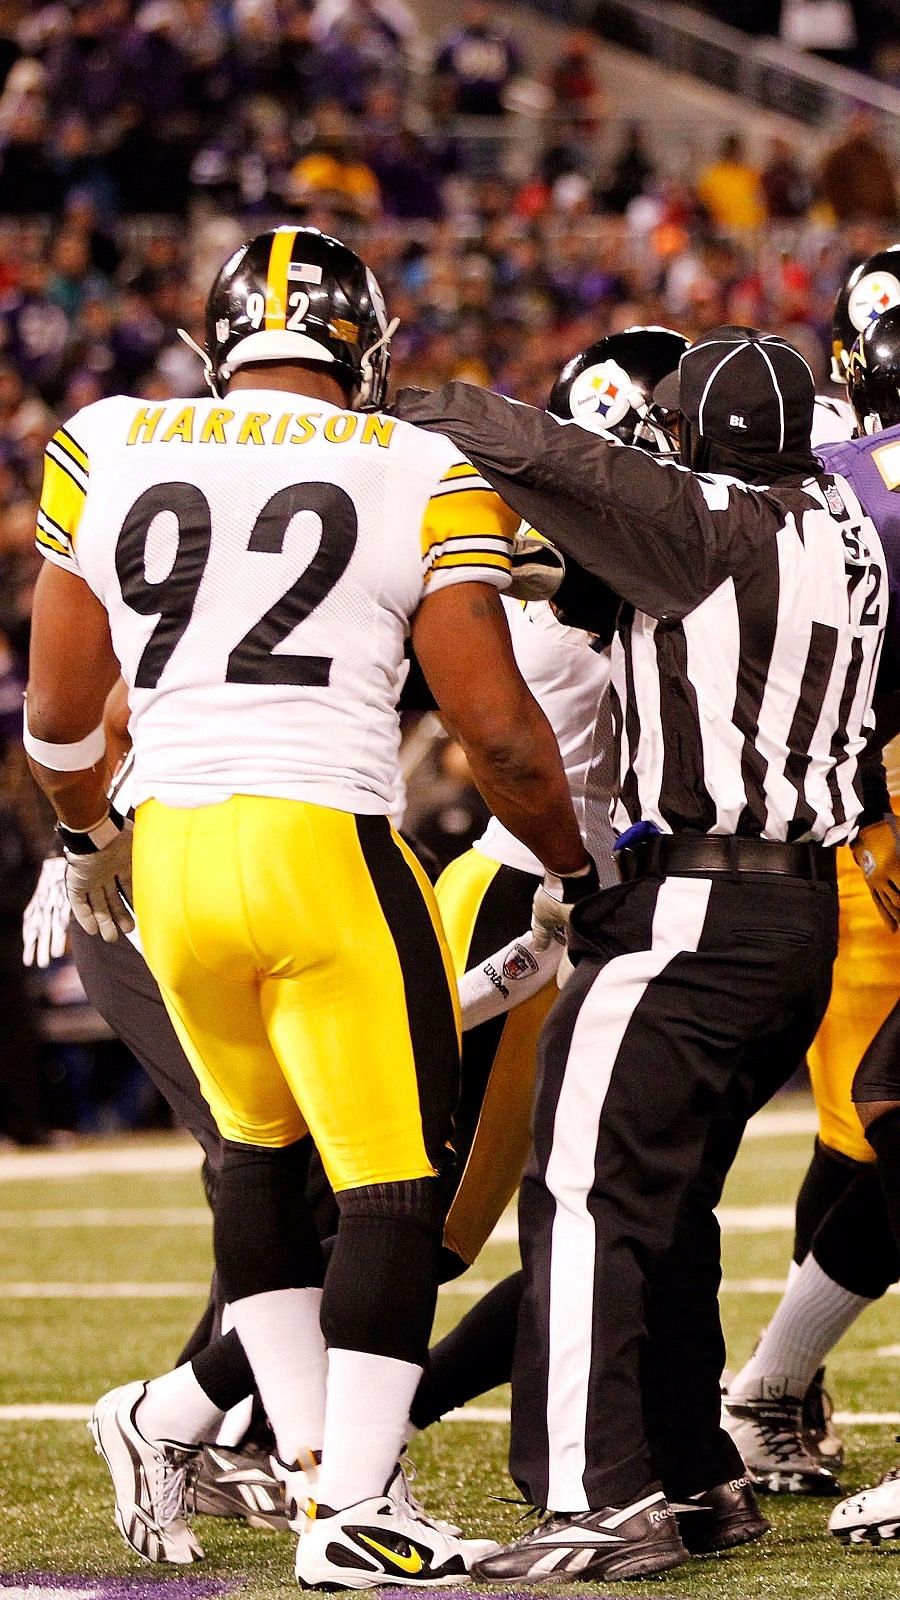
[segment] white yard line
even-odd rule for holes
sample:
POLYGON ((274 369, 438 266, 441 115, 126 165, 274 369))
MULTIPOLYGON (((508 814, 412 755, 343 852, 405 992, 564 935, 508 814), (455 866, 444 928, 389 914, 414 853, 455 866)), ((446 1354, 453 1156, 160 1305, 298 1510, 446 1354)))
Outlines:
POLYGON ((115 1208, 103 1207, 32 1209, 22 1208, 0 1210, 0 1229, 6 1228, 21 1231, 29 1229, 48 1230, 65 1230, 89 1228, 155 1229, 197 1227, 212 1228, 212 1214, 208 1207, 169 1207, 115 1208))
MULTIPOLYGON (((0 1422, 84 1422, 89 1419, 91 1407, 87 1405, 43 1403, 0 1406, 0 1422)), ((508 1407, 471 1405, 451 1412, 443 1420, 447 1422, 482 1423, 507 1423, 510 1416, 508 1407)), ((900 1412, 836 1412, 833 1421, 842 1426, 897 1426, 900 1422, 900 1412)))
MULTIPOLYGON (((0 1228, 62 1230, 85 1228, 161 1228, 210 1227, 212 1215, 206 1207, 121 1208, 99 1207, 0 1210, 0 1228)), ((716 1214, 724 1231, 753 1233, 788 1232, 794 1228, 794 1207, 789 1205, 763 1206, 722 1206, 716 1214)), ((489 1242, 496 1245, 516 1244, 518 1236, 515 1212, 511 1210, 502 1217, 493 1232, 489 1242)))
POLYGON ((115 1145, 108 1148, 13 1152, 0 1155, 0 1180, 77 1178, 105 1174, 150 1174, 192 1171, 199 1168, 203 1158, 200 1148, 193 1140, 173 1139, 167 1143, 150 1145, 134 1144, 115 1145))
MULTIPOLYGON (((145 1174, 192 1171, 199 1167, 203 1156, 196 1142, 174 1138, 160 1143, 127 1142, 101 1147, 55 1150, 4 1151, 0 1156, 0 1181, 80 1177, 109 1174, 145 1174)), ((805 1105, 763 1110, 749 1124, 745 1137, 752 1140, 815 1133, 818 1125, 815 1110, 805 1105)))
MULTIPOLYGON (((62 1300, 163 1299, 191 1298, 208 1293, 208 1282, 155 1282, 121 1281, 80 1283, 72 1281, 21 1281, 0 1283, 0 1299, 62 1300)), ((786 1287, 786 1280, 774 1278, 724 1279, 720 1288, 723 1293, 750 1295, 781 1295, 786 1287)), ((495 1286, 496 1281, 463 1277, 442 1286, 440 1292, 442 1296, 471 1299, 478 1298, 495 1286)), ((900 1346, 887 1346, 878 1351, 879 1355, 900 1354, 900 1346)), ((900 1284, 894 1284, 886 1291, 892 1295, 900 1295, 900 1284)))
POLYGON ((751 1140, 765 1138, 815 1134, 818 1130, 818 1116, 813 1106, 792 1107, 781 1109, 776 1106, 762 1111, 752 1118, 747 1127, 744 1137, 751 1140))
POLYGON ((0 1284, 0 1298, 15 1300, 57 1300, 155 1299, 192 1298, 209 1295, 209 1282, 114 1282, 82 1283, 60 1282, 17 1282, 0 1284))
POLYGON ((180 1228, 211 1225, 212 1217, 210 1210, 204 1207, 116 1209, 118 1208, 99 1208, 28 1210, 0 1210, 0 1227, 44 1229, 105 1228, 180 1228))

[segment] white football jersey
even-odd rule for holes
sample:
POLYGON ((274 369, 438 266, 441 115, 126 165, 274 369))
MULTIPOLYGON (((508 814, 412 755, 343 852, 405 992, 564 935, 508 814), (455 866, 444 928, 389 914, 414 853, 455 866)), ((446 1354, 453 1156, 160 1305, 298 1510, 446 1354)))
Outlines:
POLYGON ((454 582, 477 580, 508 588, 511 542, 518 520, 449 441, 380 414, 363 414, 263 387, 213 399, 154 404, 120 396, 88 406, 57 432, 47 449, 37 539, 44 556, 81 575, 109 613, 112 641, 128 689, 135 760, 132 797, 137 805, 151 796, 180 808, 215 803, 237 793, 300 799, 359 813, 387 813, 395 796, 399 727, 396 709, 410 620, 424 595, 454 582))
MULTIPOLYGON (((609 821, 610 787, 616 771, 610 757, 612 745, 612 722, 607 692, 610 678, 609 652, 593 650, 589 633, 560 624, 547 601, 523 604, 507 598, 503 602, 510 628, 513 649, 520 672, 547 717, 556 736, 582 834, 596 860, 603 885, 619 881, 611 858, 613 835, 609 821)), ((535 856, 494 817, 474 847, 494 861, 540 876, 544 870, 535 856)))

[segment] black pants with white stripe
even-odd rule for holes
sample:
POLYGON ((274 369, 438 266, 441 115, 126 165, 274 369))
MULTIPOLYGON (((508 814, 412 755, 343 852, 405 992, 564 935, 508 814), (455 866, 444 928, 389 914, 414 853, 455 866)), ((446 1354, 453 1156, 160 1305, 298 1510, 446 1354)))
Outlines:
POLYGON ((716 1302, 720 1271, 718 1229, 712 1213, 748 1115, 778 1087, 811 1043, 827 1004, 837 937, 837 902, 834 884, 744 874, 644 879, 605 891, 578 911, 573 943, 578 967, 545 1025, 540 1052, 533 1153, 520 1194, 520 1236, 526 1279, 513 1371, 511 1472, 525 1495, 535 1504, 567 1512, 625 1503, 663 1475, 670 1493, 687 1494, 735 1475, 734 1452, 720 1434, 718 1384, 724 1356, 716 1302))

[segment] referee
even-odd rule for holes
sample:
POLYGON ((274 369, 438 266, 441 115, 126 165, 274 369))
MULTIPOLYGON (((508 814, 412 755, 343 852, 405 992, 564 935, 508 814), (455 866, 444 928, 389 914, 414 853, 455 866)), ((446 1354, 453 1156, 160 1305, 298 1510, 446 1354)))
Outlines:
POLYGON ((474 1575, 495 1581, 635 1577, 677 1566, 686 1556, 660 1482, 672 1479, 647 1440, 647 1291, 674 1242, 685 1276, 678 1345, 697 1354, 697 1369, 669 1373, 671 1405, 682 1384, 707 1429, 682 1474, 704 1473, 688 1496, 707 1509, 742 1471, 718 1418, 718 1235, 711 1212, 745 1120, 811 1043, 827 1004, 838 927, 833 846, 852 837, 860 811, 856 763, 870 727, 870 701, 887 606, 885 563, 878 536, 847 483, 823 472, 809 449, 815 387, 808 366, 790 344, 752 329, 726 327, 697 342, 655 396, 679 415, 681 467, 561 425, 547 415, 460 384, 400 401, 401 415, 454 437, 513 508, 622 598, 612 677, 620 779, 613 812, 623 884, 582 903, 570 925, 576 970, 544 1029, 534 1124, 534 1152, 520 1197, 520 1232, 526 1280, 514 1369, 511 1470, 524 1495, 550 1515, 512 1547, 479 1563, 474 1575))

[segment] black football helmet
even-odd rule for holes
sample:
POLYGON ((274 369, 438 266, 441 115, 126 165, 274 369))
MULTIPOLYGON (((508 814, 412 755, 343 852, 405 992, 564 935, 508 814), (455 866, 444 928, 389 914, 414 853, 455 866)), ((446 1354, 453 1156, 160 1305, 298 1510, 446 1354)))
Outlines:
POLYGON ((900 303, 900 243, 875 253, 855 268, 847 280, 836 301, 832 324, 832 353, 831 380, 839 384, 846 383, 851 352, 858 337, 874 319, 891 307, 900 303))
POLYGON ((900 424, 900 305, 890 308, 879 316, 858 336, 850 355, 847 378, 848 396, 863 434, 869 435, 900 424))
POLYGON ((605 429, 628 445, 636 445, 655 454, 673 454, 677 446, 663 410, 652 402, 654 386, 677 367, 690 342, 683 335, 661 326, 633 327, 600 339, 569 361, 555 382, 547 403, 547 410, 558 417, 577 420, 581 425, 605 429))
POLYGON ((329 368, 347 390, 349 403, 358 410, 377 410, 385 403, 390 360, 390 340, 397 323, 389 323, 383 297, 375 276, 356 253, 336 239, 310 227, 285 226, 259 234, 235 251, 218 273, 207 300, 205 361, 208 382, 216 395, 221 395, 233 371, 248 363, 294 361, 320 363, 329 368))

